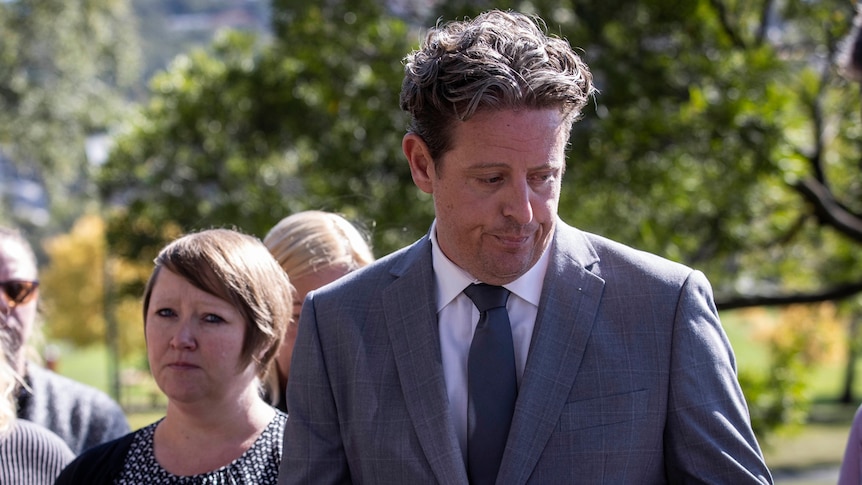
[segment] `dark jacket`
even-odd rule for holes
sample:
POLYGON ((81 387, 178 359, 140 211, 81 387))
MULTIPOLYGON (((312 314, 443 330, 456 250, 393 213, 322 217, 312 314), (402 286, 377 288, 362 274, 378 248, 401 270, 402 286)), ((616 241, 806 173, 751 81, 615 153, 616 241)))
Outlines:
POLYGON ((95 485, 105 484, 110 485, 121 474, 126 457, 137 432, 133 432, 109 442, 91 448, 79 456, 64 469, 55 481, 55 485, 69 484, 74 485, 82 484, 95 485))

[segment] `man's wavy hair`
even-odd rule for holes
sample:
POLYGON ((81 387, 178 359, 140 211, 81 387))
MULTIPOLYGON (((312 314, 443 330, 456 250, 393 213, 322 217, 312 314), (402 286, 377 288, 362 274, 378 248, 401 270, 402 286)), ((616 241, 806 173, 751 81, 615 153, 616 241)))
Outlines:
POLYGON ((586 64, 574 51, 566 40, 545 33, 545 26, 541 19, 510 11, 491 10, 469 20, 446 23, 431 29, 419 49, 405 57, 405 75, 400 96, 400 107, 411 115, 409 130, 421 137, 429 147, 431 157, 435 160, 451 148, 452 131, 457 121, 466 121, 479 111, 559 108, 566 118, 569 130, 594 92, 592 76, 586 64))

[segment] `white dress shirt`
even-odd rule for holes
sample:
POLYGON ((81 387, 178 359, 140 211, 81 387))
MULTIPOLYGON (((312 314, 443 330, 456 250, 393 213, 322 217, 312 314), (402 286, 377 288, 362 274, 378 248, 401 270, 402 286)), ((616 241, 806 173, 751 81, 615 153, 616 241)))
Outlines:
MULTIPOLYGON (((445 257, 436 238, 436 221, 429 232, 432 245, 432 259, 436 290, 436 304, 443 366, 451 415, 462 452, 466 458, 468 401, 467 390, 467 361, 473 334, 479 320, 479 311, 463 291, 469 284, 481 282, 445 257)), ((512 330, 517 377, 519 387, 524 370, 530 345, 544 279, 549 259, 547 249, 534 266, 518 279, 503 286, 511 292, 507 305, 512 330)))

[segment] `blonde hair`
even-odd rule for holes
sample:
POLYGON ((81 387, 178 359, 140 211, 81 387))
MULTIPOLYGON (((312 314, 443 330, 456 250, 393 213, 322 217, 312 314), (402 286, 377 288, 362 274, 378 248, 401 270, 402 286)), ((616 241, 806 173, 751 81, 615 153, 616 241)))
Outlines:
POLYGON ((10 337, 4 332, 0 332, 0 345, 2 345, 2 358, 0 358, 0 435, 5 434, 11 427, 14 422, 17 418, 16 403, 16 393, 19 383, 23 381, 16 370, 15 371, 13 350, 11 346, 10 337))
POLYGON ((294 214, 284 218, 269 231, 263 241, 269 250, 290 278, 298 278, 315 272, 319 269, 339 265, 350 271, 360 268, 372 262, 374 257, 366 237, 357 227, 340 215, 326 211, 311 210, 294 214))
MULTIPOLYGON (((310 210, 293 214, 282 219, 269 231, 263 240, 264 244, 291 280, 297 279, 329 267, 340 267, 350 272, 365 266, 374 261, 374 256, 366 236, 359 229, 346 219, 338 214, 316 210, 310 210)), ((273 405, 277 403, 281 392, 275 360, 264 387, 268 393, 268 398, 273 405)), ((291 319, 288 325, 293 326, 298 323, 291 319)))

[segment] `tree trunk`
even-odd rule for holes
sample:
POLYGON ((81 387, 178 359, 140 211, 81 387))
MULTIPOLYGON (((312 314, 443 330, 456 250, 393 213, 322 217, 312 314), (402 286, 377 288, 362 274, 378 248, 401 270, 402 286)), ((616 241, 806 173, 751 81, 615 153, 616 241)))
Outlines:
POLYGON ((857 352, 857 338, 859 322, 859 316, 857 312, 854 312, 851 318, 848 333, 847 342, 848 348, 844 381, 844 386, 842 394, 839 399, 842 404, 851 404, 855 402, 853 395, 853 385, 855 378, 856 370, 855 372, 857 352))

